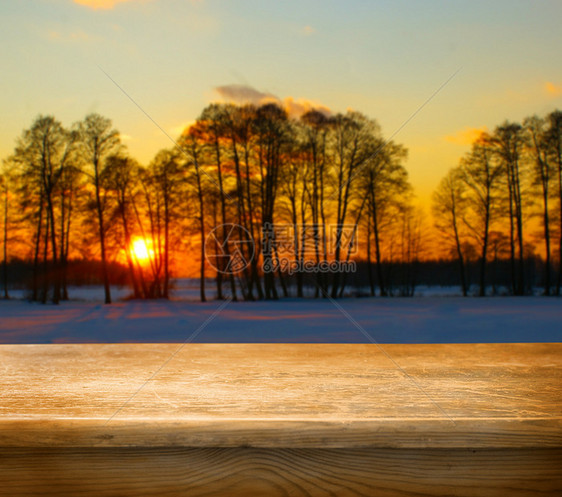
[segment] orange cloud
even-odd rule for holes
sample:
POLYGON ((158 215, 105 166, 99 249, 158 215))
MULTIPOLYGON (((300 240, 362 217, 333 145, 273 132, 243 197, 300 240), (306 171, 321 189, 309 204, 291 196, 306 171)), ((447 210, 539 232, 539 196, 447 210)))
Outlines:
POLYGON ((248 85, 234 84, 229 85, 224 85, 215 88, 215 92, 218 93, 220 99, 222 100, 240 104, 250 103, 256 105, 260 105, 270 101, 277 101, 278 99, 276 96, 270 93, 262 92, 248 85))
POLYGON ((292 97, 287 97, 282 100, 282 105, 289 115, 292 116, 298 117, 313 109, 323 113, 324 114, 329 115, 332 111, 327 107, 322 104, 301 98, 296 100, 292 97))
POLYGON ((95 39, 87 33, 80 30, 67 33, 64 33, 60 31, 50 30, 47 34, 48 39, 54 42, 87 42, 95 39))
POLYGON ((291 117, 298 117, 313 109, 317 110, 327 115, 331 114, 331 110, 325 105, 305 99, 289 97, 282 99, 275 95, 267 92, 263 92, 247 85, 232 84, 216 87, 215 91, 219 96, 219 100, 240 104, 250 103, 258 106, 268 103, 275 103, 286 110, 291 117))
POLYGON ((305 26, 304 26, 301 31, 301 34, 305 36, 311 36, 315 34, 316 34, 316 29, 309 25, 305 26))
POLYGON ((488 132, 488 128, 485 126, 483 126, 478 128, 466 127, 462 129, 451 135, 444 136, 446 142, 464 146, 469 145, 473 143, 484 133, 488 132))
POLYGON ((548 95, 556 97, 557 96, 562 95, 562 85, 557 85, 551 82, 547 81, 544 85, 545 90, 548 95))
POLYGON ((102 9, 104 10, 113 9, 117 4, 132 1, 130 0, 72 0, 77 4, 88 7, 95 10, 102 9))

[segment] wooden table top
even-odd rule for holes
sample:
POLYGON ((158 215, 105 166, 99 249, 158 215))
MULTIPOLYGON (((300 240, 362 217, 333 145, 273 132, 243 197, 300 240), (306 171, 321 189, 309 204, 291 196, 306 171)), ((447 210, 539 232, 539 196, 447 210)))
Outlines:
POLYGON ((562 344, 361 345, 297 344, 107 344, 0 345, 0 447, 197 447, 394 448, 451 448, 562 447, 562 344))

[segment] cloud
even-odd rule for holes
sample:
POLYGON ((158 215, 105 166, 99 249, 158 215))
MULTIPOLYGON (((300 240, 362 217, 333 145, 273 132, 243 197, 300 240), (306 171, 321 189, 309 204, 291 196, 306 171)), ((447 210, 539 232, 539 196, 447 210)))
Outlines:
POLYGON ((136 0, 73 0, 76 4, 84 6, 96 10, 100 9, 105 10, 113 9, 117 4, 128 2, 136 0))
POLYGON ((96 39, 84 31, 79 30, 66 33, 61 31, 54 30, 50 30, 47 34, 47 38, 52 41, 57 42, 87 42, 96 39))
POLYGON ((279 100, 275 95, 257 90, 250 86, 238 84, 230 84, 232 85, 227 85, 216 87, 215 90, 223 100, 241 104, 248 103, 259 105, 269 102, 279 100))
POLYGON ((309 25, 305 25, 301 30, 301 34, 305 36, 311 36, 317 33, 316 29, 309 25))
MULTIPOLYGON (((114 8, 121 3, 144 3, 152 0, 71 0, 76 4, 90 8, 94 10, 110 10, 114 8)), ((204 0, 187 0, 192 4, 198 4, 203 3, 204 0)))
POLYGON ((484 126, 478 128, 468 127, 468 126, 453 134, 445 136, 444 139, 449 143, 460 145, 469 145, 473 143, 484 133, 488 132, 488 128, 484 126))
POLYGON ((544 85, 544 88, 547 94, 551 96, 556 97, 562 95, 562 85, 557 85, 551 82, 547 81, 544 85))
POLYGON ((215 91, 218 95, 220 100, 240 104, 253 104, 258 106, 270 103, 275 103, 284 108, 291 117, 298 117, 307 112, 313 109, 317 110, 327 115, 331 114, 331 110, 325 105, 305 99, 301 98, 296 99, 290 96, 282 99, 272 93, 260 91, 248 85, 233 84, 216 87, 215 91))
POLYGON ((313 109, 318 111, 326 115, 331 114, 331 110, 326 106, 322 104, 305 99, 301 98, 295 100, 293 97, 287 97, 282 100, 282 105, 288 113, 289 115, 298 117, 313 109))

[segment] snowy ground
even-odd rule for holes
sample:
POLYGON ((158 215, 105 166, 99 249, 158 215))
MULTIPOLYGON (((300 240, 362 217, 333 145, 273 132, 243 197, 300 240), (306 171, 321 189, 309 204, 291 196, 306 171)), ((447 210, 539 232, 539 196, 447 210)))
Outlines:
MULTIPOLYGON (((231 302, 217 312, 223 303, 214 301, 204 304, 196 302, 197 287, 191 283, 179 288, 176 301, 120 301, 107 307, 101 303, 103 294, 100 288, 71 289, 73 300, 57 306, 32 304, 20 299, 0 302, 0 343, 171 342, 220 342, 367 343, 373 340, 382 343, 455 343, 478 342, 562 342, 562 300, 555 298, 523 297, 465 298, 450 296, 456 292, 446 289, 424 292, 422 297, 382 299, 378 298, 342 299, 335 304, 326 300, 306 300, 288 299, 275 302, 231 302)), ((129 291, 125 289, 114 289, 115 298, 124 298, 129 291)), ((12 293, 21 298, 24 294, 12 293)))

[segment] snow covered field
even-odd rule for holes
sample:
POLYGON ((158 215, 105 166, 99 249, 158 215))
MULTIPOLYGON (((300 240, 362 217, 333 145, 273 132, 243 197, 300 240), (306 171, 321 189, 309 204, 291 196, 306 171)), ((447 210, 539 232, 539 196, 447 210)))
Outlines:
MULTIPOLYGON (((0 343, 171 342, 293 342, 368 343, 372 339, 381 343, 455 343, 478 342, 562 342, 562 300, 555 298, 523 297, 467 298, 448 296, 435 297, 429 292, 424 297, 342 299, 335 304, 326 300, 308 300, 287 299, 275 302, 230 302, 216 313, 224 303, 213 301, 204 304, 196 302, 197 288, 193 285, 185 285, 176 295, 179 299, 170 301, 119 301, 109 306, 101 304, 103 294, 100 288, 72 289, 71 296, 76 299, 58 306, 35 304, 22 300, 0 301, 0 343)), ((116 289, 115 298, 125 297, 129 291, 116 289)), ((445 288, 441 295, 449 294, 445 288)), ((15 297, 24 297, 14 292, 15 297)))

